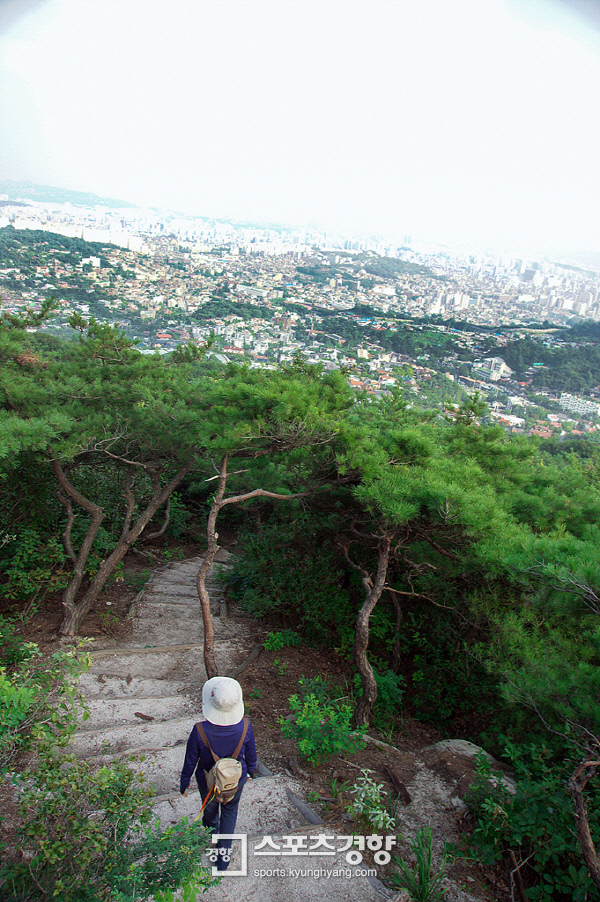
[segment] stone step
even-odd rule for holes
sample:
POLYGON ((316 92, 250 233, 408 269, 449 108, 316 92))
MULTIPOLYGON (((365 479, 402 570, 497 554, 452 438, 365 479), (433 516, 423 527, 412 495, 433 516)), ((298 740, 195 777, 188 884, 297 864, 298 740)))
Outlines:
MULTIPOLYGON (((161 646, 156 649, 139 646, 125 649, 110 649, 92 654, 91 673, 120 678, 183 680, 189 685, 200 685, 207 679, 203 661, 203 643, 183 644, 170 647, 161 646)), ((216 664, 219 672, 225 673, 232 667, 231 662, 239 663, 252 648, 252 636, 240 640, 234 639, 216 638, 214 647, 216 664)))
POLYGON ((141 612, 149 608, 152 609, 143 615, 149 617, 160 616, 161 608, 165 606, 165 612, 174 616, 189 616, 200 615, 201 611, 201 606, 198 597, 195 598, 182 596, 171 597, 166 595, 160 595, 154 596, 150 595, 143 598, 136 603, 134 613, 134 617, 141 618, 141 612))
POLYGON ((174 696, 183 691, 186 685, 183 681, 156 680, 148 679, 142 680, 131 678, 128 683, 125 677, 105 676, 101 671, 97 673, 89 672, 82 674, 79 680, 79 687, 85 694, 88 701, 101 698, 110 699, 120 699, 154 697, 169 697, 174 696))
POLYGON ((133 753, 134 750, 143 748, 166 749, 182 742, 186 743, 191 730, 198 718, 191 714, 187 716, 150 722, 140 721, 135 724, 117 725, 95 730, 80 729, 74 736, 69 749, 78 757, 86 758, 124 753, 133 753))
POLYGON ((109 729, 113 726, 129 725, 136 726, 154 722, 160 722, 167 718, 176 718, 193 716, 199 702, 192 702, 186 695, 181 695, 137 698, 118 698, 114 699, 100 698, 95 698, 88 701, 89 718, 82 722, 79 732, 88 733, 93 730, 109 729))
MULTIPOLYGON (((151 630, 166 623, 172 628, 174 624, 180 624, 183 630, 193 630, 196 625, 202 625, 202 613, 199 605, 193 606, 170 605, 165 603, 147 605, 142 601, 137 608, 132 623, 132 628, 136 633, 140 633, 147 628, 149 636, 151 630)), ((215 630, 219 625, 216 621, 213 625, 215 630)), ((152 644, 148 638, 148 644, 152 644)))
MULTIPOLYGON (((145 594, 161 594, 177 596, 186 596, 199 598, 195 581, 177 582, 160 579, 148 585, 145 594)), ((205 585, 209 593, 216 592, 224 594, 225 588, 220 581, 207 579, 205 585)))
MULTIPOLYGON (((130 638, 132 645, 158 645, 162 643, 173 646, 196 643, 202 644, 204 636, 203 620, 200 608, 190 611, 182 611, 178 609, 159 607, 154 610, 142 607, 132 622, 130 638)), ((216 609, 211 603, 211 612, 213 620, 213 628, 216 639, 229 634, 227 621, 221 619, 221 608, 216 609)))
POLYGON ((135 610, 139 610, 140 606, 169 605, 173 607, 178 607, 182 609, 188 609, 191 611, 200 611, 200 601, 197 595, 192 596, 161 594, 149 593, 136 603, 135 610))
MULTIPOLYGON (((201 618, 176 617, 165 615, 149 622, 145 619, 135 620, 132 625, 131 642, 143 641, 150 645, 158 645, 163 642, 173 646, 186 643, 202 643, 204 634, 201 618)), ((220 631, 220 626, 216 619, 213 624, 216 636, 220 631)))
POLYGON ((148 649, 131 650, 125 653, 113 654, 92 661, 91 672, 119 678, 143 680, 148 679, 160 679, 171 680, 184 679, 188 682, 197 684, 203 682, 206 678, 204 666, 202 644, 197 644, 193 648, 178 652, 161 652, 148 649))
POLYGON ((155 571, 158 574, 183 574, 188 575, 193 573, 197 573, 204 559, 202 556, 197 558, 178 563, 173 562, 155 571))
POLYGON ((196 566, 198 567, 188 568, 185 570, 167 569, 157 570, 148 581, 148 585, 161 580, 175 584, 180 582, 194 584, 201 565, 196 566))
MULTIPOLYGON (((144 774, 147 780, 154 788, 157 796, 168 797, 170 801, 177 803, 182 798, 179 793, 180 777, 185 758, 186 747, 189 733, 193 727, 193 723, 189 731, 184 735, 179 736, 170 747, 162 748, 157 748, 149 744, 133 747, 115 754, 98 755, 87 758, 95 764, 109 766, 117 760, 125 761, 128 766, 140 773, 144 774)), ((199 797, 195 776, 193 777, 189 794, 194 796, 197 801, 199 797)), ((197 803, 195 813, 199 810, 201 803, 197 803)))
POLYGON ((199 600, 198 592, 194 584, 171 584, 161 580, 148 588, 143 597, 150 596, 164 596, 178 598, 187 598, 199 600))

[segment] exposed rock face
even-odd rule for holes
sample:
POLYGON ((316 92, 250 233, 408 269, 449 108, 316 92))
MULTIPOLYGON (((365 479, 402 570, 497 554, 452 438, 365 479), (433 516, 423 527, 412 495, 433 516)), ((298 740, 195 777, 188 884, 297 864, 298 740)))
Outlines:
POLYGON ((442 741, 421 751, 420 757, 428 768, 438 775, 450 787, 450 801, 454 808, 465 808, 464 801, 477 775, 477 756, 482 755, 488 759, 491 769, 492 782, 503 785, 509 792, 514 793, 516 785, 510 770, 480 747, 468 741, 455 739, 442 741))

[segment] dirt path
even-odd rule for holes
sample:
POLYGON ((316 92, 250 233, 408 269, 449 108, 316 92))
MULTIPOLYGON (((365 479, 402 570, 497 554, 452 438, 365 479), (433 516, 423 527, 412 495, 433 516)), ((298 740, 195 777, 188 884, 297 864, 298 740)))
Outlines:
MULTIPOLYGON (((203 630, 195 579, 202 558, 194 558, 159 571, 135 602, 130 639, 126 647, 93 648, 91 670, 80 679, 91 713, 76 734, 71 748, 79 757, 105 764, 134 754, 144 757, 131 765, 144 772, 156 789, 155 809, 164 827, 186 815, 192 819, 199 813, 200 799, 195 789, 185 799, 177 791, 187 738, 201 711, 201 688, 206 678, 202 655, 203 630)), ((248 876, 228 876, 241 865, 241 842, 234 843, 235 853, 226 879, 201 896, 208 902, 228 902, 242 898, 264 902, 301 902, 326 896, 330 902, 381 902, 390 895, 375 877, 368 877, 360 865, 348 865, 345 851, 324 855, 284 857, 276 853, 263 857, 253 854, 254 846, 270 835, 277 846, 277 837, 301 835, 300 845, 315 845, 314 837, 326 832, 323 826, 311 826, 293 801, 303 789, 287 773, 272 774, 262 765, 262 777, 248 783, 242 796, 236 832, 248 836, 248 876), (296 876, 294 871, 305 869, 337 872, 337 876, 296 876)), ((228 553, 221 550, 207 580, 215 626, 215 656, 220 673, 227 674, 247 657, 257 640, 249 620, 228 617, 217 569, 227 567, 228 553)))

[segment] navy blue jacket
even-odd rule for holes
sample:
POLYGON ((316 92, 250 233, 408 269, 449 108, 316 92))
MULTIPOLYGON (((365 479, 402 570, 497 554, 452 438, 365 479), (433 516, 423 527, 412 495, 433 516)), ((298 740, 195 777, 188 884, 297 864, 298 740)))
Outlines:
MULTIPOLYGON (((203 743, 195 725, 188 739, 185 759, 181 775, 180 792, 183 793, 188 787, 195 770, 199 790, 203 799, 208 791, 204 774, 213 767, 214 761, 210 751, 203 743)), ((243 722, 241 719, 237 724, 224 726, 216 725, 208 721, 203 721, 202 725, 212 749, 218 757, 231 757, 241 737, 243 729, 243 722)), ((249 722, 246 736, 238 757, 242 765, 242 776, 240 780, 240 785, 244 783, 248 775, 252 776, 257 764, 257 758, 255 740, 252 726, 249 722)))

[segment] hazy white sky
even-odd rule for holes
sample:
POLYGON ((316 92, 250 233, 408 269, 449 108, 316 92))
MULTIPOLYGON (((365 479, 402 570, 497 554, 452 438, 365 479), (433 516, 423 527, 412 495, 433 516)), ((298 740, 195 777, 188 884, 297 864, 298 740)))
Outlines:
POLYGON ((476 239, 493 244, 600 249, 600 31, 551 0, 77 0, 0 0, 0 175, 95 192, 140 203, 199 213, 369 229, 456 241, 476 239))

